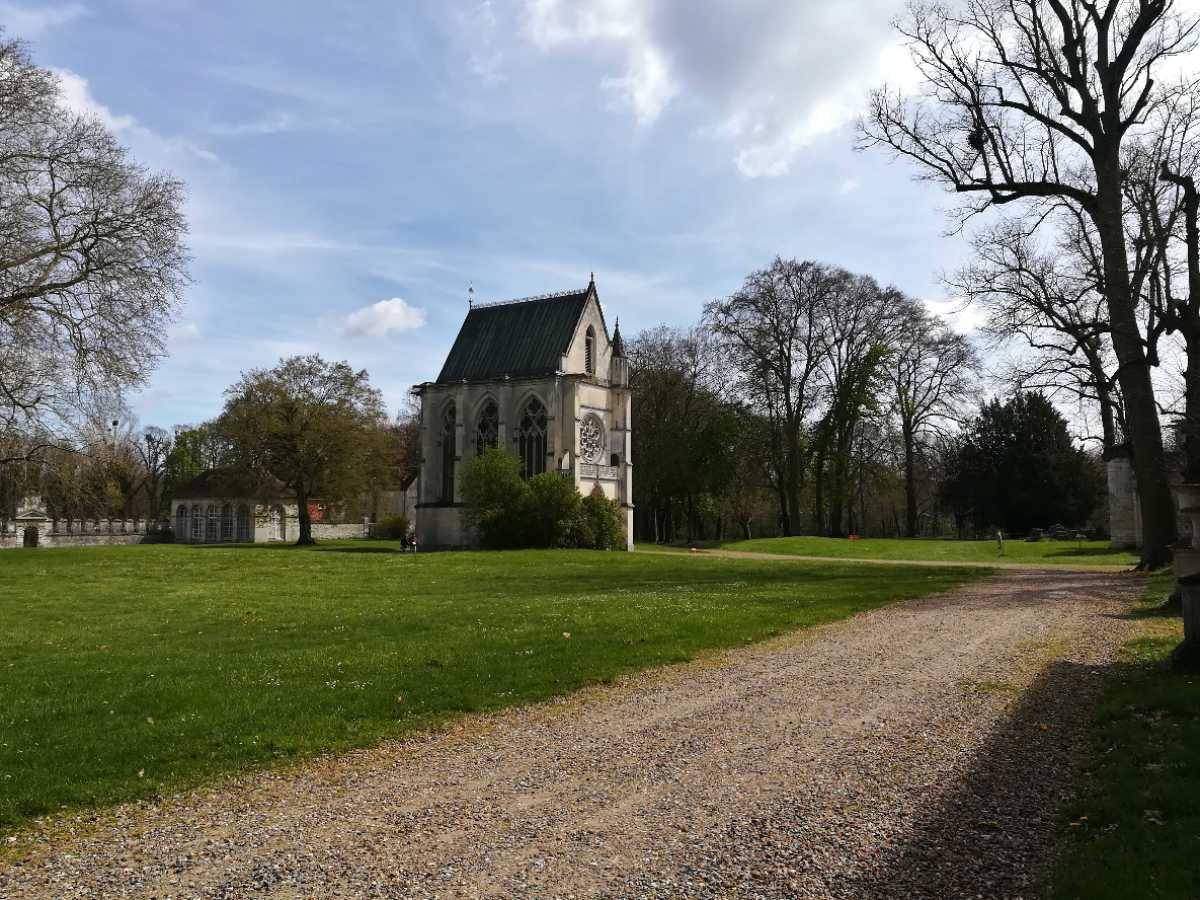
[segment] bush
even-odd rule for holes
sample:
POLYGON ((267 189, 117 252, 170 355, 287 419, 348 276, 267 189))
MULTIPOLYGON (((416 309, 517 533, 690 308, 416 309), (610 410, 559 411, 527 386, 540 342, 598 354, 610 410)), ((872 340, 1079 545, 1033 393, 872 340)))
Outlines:
POLYGON ((464 526, 477 532, 482 546, 489 548, 517 547, 526 545, 528 539, 525 512, 529 505, 530 488, 522 478, 520 461, 515 455, 504 450, 492 448, 464 464, 460 485, 461 493, 466 504, 462 514, 464 526))
POLYGON ((384 516, 376 525, 374 533, 376 537, 387 539, 401 539, 408 533, 409 523, 406 517, 402 515, 384 516))
POLYGON ((607 499, 597 484, 581 504, 581 511, 590 533, 590 543, 575 546, 589 546, 598 549, 624 549, 626 541, 625 526, 619 503, 614 500, 607 499))
POLYGON ((499 449, 491 449, 464 464, 460 490, 466 505, 462 513, 464 526, 477 532, 481 546, 488 548, 544 547, 618 549, 625 546, 624 524, 618 503, 606 499, 597 487, 588 498, 582 498, 572 482, 553 472, 544 473, 526 481, 522 479, 520 461, 513 453, 499 449))
POLYGON ((528 545, 542 547, 566 547, 575 546, 572 542, 575 520, 579 517, 581 498, 573 483, 554 472, 546 472, 531 478, 528 483, 529 499, 524 520, 526 524, 528 545))

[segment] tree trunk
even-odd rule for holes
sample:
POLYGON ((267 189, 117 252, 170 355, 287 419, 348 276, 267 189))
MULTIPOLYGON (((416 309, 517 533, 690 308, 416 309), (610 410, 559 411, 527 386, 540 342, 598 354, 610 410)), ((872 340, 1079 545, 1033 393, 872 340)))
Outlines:
POLYGON ((905 427, 903 436, 904 448, 904 469, 906 513, 906 537, 916 538, 918 529, 918 515, 916 491, 915 458, 915 438, 911 429, 905 427))
POLYGON ((1127 438, 1131 446, 1143 526, 1143 544, 1140 568, 1157 568, 1171 561, 1170 547, 1176 536, 1175 512, 1167 480, 1167 471, 1161 431, 1151 378, 1131 290, 1122 217, 1121 177, 1119 163, 1114 153, 1110 161, 1097 166, 1099 197, 1095 219, 1102 247, 1105 281, 1105 296, 1109 313, 1113 346, 1119 364, 1118 377, 1125 405, 1127 438))
POLYGON ((297 545, 306 546, 316 544, 312 536, 311 520, 309 512, 307 494, 301 494, 301 492, 297 492, 298 511, 299 533, 297 545))
POLYGON ((801 467, 801 456, 799 447, 798 426, 789 423, 786 439, 786 527, 788 537, 794 534, 793 529, 798 523, 800 505, 801 467))
POLYGON ((818 536, 825 536, 825 510, 824 506, 825 468, 824 452, 818 452, 813 469, 813 502, 812 525, 814 533, 818 536))
POLYGON ((1185 404, 1184 419, 1184 441, 1185 463, 1183 480, 1188 483, 1200 483, 1200 334, 1189 333, 1194 330, 1190 328, 1186 334, 1185 404))

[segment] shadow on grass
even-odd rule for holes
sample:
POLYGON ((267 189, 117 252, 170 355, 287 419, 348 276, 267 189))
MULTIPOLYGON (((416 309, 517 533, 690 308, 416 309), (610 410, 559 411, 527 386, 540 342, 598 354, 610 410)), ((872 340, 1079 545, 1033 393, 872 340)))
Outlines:
POLYGON ((361 545, 330 544, 298 545, 292 542, 272 542, 270 543, 252 543, 204 544, 186 545, 189 549, 211 551, 224 550, 289 551, 383 554, 401 552, 399 546, 383 542, 379 544, 361 545))
POLYGON ((1110 557, 1114 555, 1115 551, 1108 547, 1065 547, 1060 549, 1056 549, 1045 554, 1046 558, 1055 557, 1110 557))
POLYGON ((1103 684, 1104 668, 1061 661, 1051 664, 1026 691, 980 749, 952 790, 943 796, 929 796, 929 806, 914 819, 903 843, 883 849, 873 869, 833 885, 832 895, 883 898, 1010 897, 1038 895, 1052 859, 1066 795, 1083 766, 1084 736, 1103 684))

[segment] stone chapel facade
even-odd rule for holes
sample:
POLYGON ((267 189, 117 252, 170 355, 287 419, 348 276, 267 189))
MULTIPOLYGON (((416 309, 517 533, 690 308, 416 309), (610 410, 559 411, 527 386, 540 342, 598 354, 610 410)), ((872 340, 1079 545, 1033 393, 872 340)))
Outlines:
POLYGON ((471 547, 474 538, 462 528, 459 482, 463 463, 490 447, 505 447, 520 458, 526 478, 549 471, 570 479, 584 496, 598 486, 605 496, 619 502, 624 512, 628 547, 632 550, 633 518, 629 368, 617 326, 610 337, 593 278, 585 289, 516 300, 472 305, 437 379, 413 388, 421 406, 421 462, 416 510, 417 543, 424 549, 471 547))

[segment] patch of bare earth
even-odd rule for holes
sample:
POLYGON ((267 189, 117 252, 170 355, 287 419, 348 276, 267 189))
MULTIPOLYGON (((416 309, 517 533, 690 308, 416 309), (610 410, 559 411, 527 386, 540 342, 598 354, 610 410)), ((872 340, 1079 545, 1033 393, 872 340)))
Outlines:
POLYGON ((1140 587, 1131 576, 1057 571, 1010 573, 946 594, 877 611, 842 624, 786 637, 536 706, 466 720, 448 731, 424 735, 279 774, 259 774, 213 789, 121 809, 75 834, 43 834, 40 849, 0 871, 0 897, 614 897, 647 896, 832 897, 1032 897, 1053 851, 1056 817, 1081 765, 1082 740, 1104 668, 1129 625, 1121 615, 1140 587))

